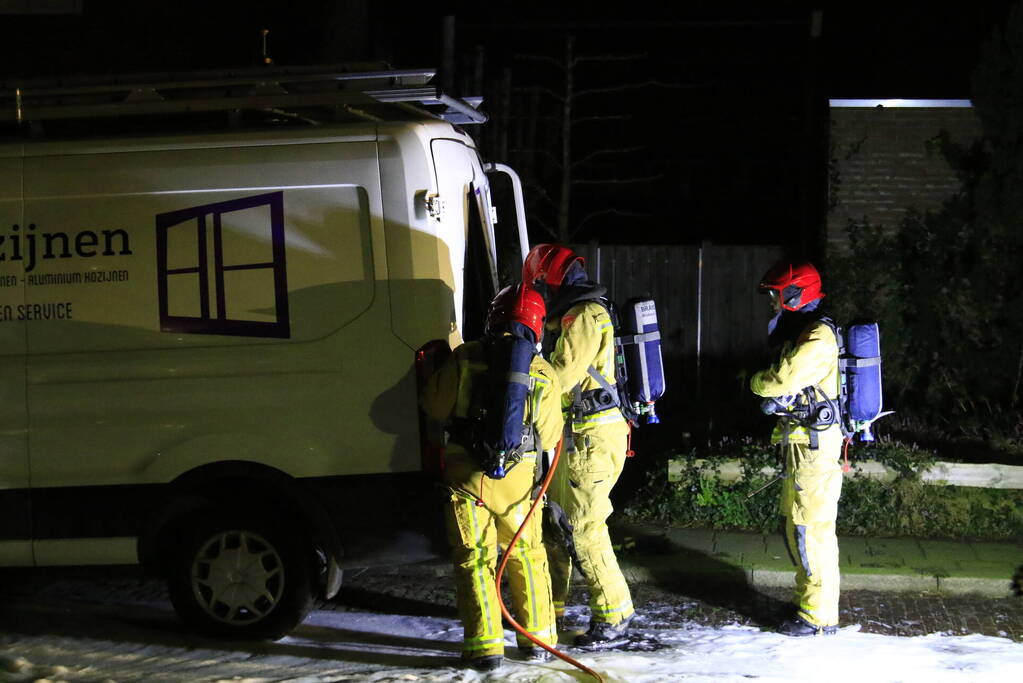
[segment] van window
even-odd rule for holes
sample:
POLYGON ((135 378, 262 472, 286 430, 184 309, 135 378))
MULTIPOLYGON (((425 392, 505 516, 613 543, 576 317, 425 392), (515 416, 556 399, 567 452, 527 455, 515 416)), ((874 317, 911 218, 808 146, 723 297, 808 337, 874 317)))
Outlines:
POLYGON ((158 276, 160 317, 163 331, 290 338, 284 231, 283 191, 224 201, 156 215, 158 276), (264 305, 251 310, 230 308, 226 294, 229 290, 246 292, 264 305), (234 220, 244 225, 246 217, 253 227, 246 231, 224 229, 224 224, 234 220), (176 268, 168 261, 176 255, 184 261, 176 268), (246 237, 255 247, 245 244, 246 237))
POLYGON ((464 289, 462 319, 462 337, 466 340, 478 339, 483 334, 487 310, 496 293, 494 287, 490 256, 484 232, 485 222, 480 214, 481 203, 476 195, 477 190, 470 184, 467 200, 468 206, 466 244, 464 262, 464 289))

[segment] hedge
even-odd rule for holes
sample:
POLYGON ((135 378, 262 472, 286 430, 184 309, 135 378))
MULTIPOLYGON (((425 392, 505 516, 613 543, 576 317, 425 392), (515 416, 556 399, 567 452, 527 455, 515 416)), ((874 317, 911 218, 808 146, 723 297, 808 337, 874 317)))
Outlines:
MULTIPOLYGON (((855 475, 844 482, 837 523, 838 534, 849 535, 990 540, 1016 539, 1023 535, 1023 490, 924 485, 915 472, 934 463, 934 454, 914 446, 886 440, 868 448, 857 446, 855 456, 878 461, 899 472, 895 481, 888 483, 855 475)), ((724 442, 707 454, 694 449, 682 458, 691 464, 683 468, 679 481, 668 482, 666 464, 651 471, 646 481, 622 512, 632 519, 692 527, 772 532, 781 528, 778 512, 779 482, 769 483, 782 472, 775 449, 749 440, 724 442), (722 461, 741 459, 744 477, 739 482, 723 482, 716 472, 722 461), (749 497, 754 491, 766 485, 761 492, 749 497), (761 473, 767 467, 773 474, 761 473)), ((682 454, 673 453, 669 457, 677 460, 682 454)))

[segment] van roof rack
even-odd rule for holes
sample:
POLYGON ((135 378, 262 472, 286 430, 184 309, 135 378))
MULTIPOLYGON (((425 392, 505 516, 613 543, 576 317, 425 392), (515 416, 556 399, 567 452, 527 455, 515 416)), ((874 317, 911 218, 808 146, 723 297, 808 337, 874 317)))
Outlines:
POLYGON ((115 76, 81 77, 71 80, 0 83, 0 124, 36 124, 58 120, 129 117, 215 112, 266 111, 312 123, 350 119, 377 121, 431 115, 456 124, 478 124, 487 121, 486 114, 478 110, 482 97, 455 98, 429 83, 437 73, 435 69, 399 70, 360 65, 364 70, 351 70, 352 65, 321 65, 292 67, 115 76))

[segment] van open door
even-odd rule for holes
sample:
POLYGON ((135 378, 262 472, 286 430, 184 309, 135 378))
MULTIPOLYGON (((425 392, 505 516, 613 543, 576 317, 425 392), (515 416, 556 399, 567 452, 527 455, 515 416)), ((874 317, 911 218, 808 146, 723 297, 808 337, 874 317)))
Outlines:
POLYGON ((488 163, 483 167, 489 178, 500 187, 506 186, 511 191, 502 193, 510 196, 511 206, 515 216, 509 217, 503 212, 492 210, 497 245, 498 267, 502 283, 510 283, 518 280, 522 265, 530 248, 529 238, 526 220, 522 183, 517 173, 509 166, 497 163, 488 163))

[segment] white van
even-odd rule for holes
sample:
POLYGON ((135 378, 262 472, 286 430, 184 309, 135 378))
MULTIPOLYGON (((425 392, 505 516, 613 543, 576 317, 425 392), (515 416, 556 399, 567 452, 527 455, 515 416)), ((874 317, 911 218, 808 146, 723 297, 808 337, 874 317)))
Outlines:
MULTIPOLYGON (((414 355, 427 341, 475 336, 497 284, 495 227, 488 180, 471 138, 447 121, 403 105, 389 120, 363 110, 355 122, 92 139, 45 137, 0 144, 0 478, 0 566, 139 564, 168 578, 173 604, 185 620, 204 632, 243 637, 279 637, 304 618, 315 594, 331 596, 339 589, 342 568, 421 559, 436 554, 443 532, 437 486, 421 447, 414 355)), ((79 100, 61 101, 69 115, 46 114, 51 94, 38 107, 40 121, 88 120, 79 100)), ((17 93, 23 126, 34 123, 28 89, 17 93)), ((516 252, 525 250, 524 228, 516 252)))

